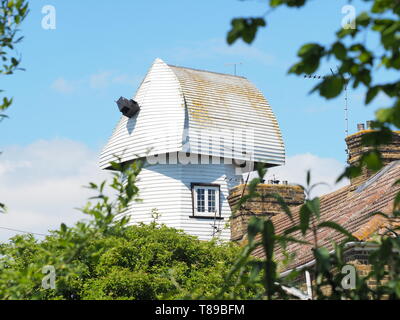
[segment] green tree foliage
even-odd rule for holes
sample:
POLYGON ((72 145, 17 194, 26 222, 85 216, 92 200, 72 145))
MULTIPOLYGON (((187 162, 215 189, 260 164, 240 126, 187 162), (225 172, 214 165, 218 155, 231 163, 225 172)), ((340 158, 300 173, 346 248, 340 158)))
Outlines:
MULTIPOLYGON (((21 59, 16 56, 15 45, 21 41, 24 37, 17 37, 19 26, 26 16, 28 12, 28 3, 24 0, 0 0, 0 57, 2 61, 2 65, 0 67, 0 75, 10 75, 17 69, 21 59)), ((3 96, 0 101, 0 121, 6 117, 4 112, 12 103, 12 98, 8 98, 3 96)), ((0 213, 4 213, 6 210, 6 205, 0 202, 0 213)), ((3 92, 0 88, 0 93, 3 92)))
MULTIPOLYGON (((350 85, 354 88, 361 86, 365 88, 365 105, 370 104, 381 91, 391 99, 393 105, 376 110, 376 121, 371 125, 378 131, 369 133, 363 138, 364 144, 371 147, 358 164, 348 168, 340 178, 346 177, 353 177, 359 174, 364 166, 371 170, 376 171, 382 167, 380 153, 377 146, 388 142, 393 138, 389 131, 394 128, 400 128, 400 79, 389 82, 380 82, 375 75, 379 69, 383 69, 388 73, 394 74, 400 70, 400 2, 389 0, 361 0, 348 2, 356 7, 358 3, 369 3, 369 10, 359 13, 354 22, 356 28, 340 28, 336 33, 336 39, 332 44, 308 43, 303 45, 298 51, 299 61, 290 68, 288 73, 297 75, 314 74, 324 61, 330 61, 330 65, 338 65, 338 70, 333 74, 325 77, 310 92, 317 92, 323 97, 329 99, 335 98, 344 90, 345 86, 350 85), (365 38, 378 36, 380 41, 378 46, 372 41, 367 42, 365 38)), ((249 18, 240 17, 232 20, 232 26, 227 35, 227 42, 231 44, 240 39, 248 43, 252 43, 260 27, 265 27, 267 22, 265 17, 249 18)), ((311 0, 270 0, 268 14, 281 7, 300 8, 309 4, 311 0)))
MULTIPOLYGON (((398 235, 399 227, 394 227, 368 241, 368 245, 376 248, 369 257, 369 263, 373 268, 365 275, 356 275, 356 287, 350 290, 343 287, 342 283, 344 275, 342 273, 343 267, 349 264, 345 261, 344 255, 346 247, 349 243, 357 240, 353 235, 341 226, 332 221, 323 221, 320 217, 320 202, 318 197, 310 198, 311 190, 316 186, 310 184, 310 173, 308 173, 307 184, 304 188, 307 198, 299 211, 299 216, 295 217, 279 195, 271 195, 278 199, 284 211, 293 224, 291 228, 287 229, 283 234, 276 234, 273 221, 269 218, 252 217, 248 226, 248 243, 244 246, 242 254, 236 261, 232 268, 222 292, 227 291, 233 277, 236 282, 258 287, 263 286, 264 290, 260 297, 264 299, 293 299, 299 297, 288 292, 285 288, 295 288, 299 286, 298 281, 299 277, 306 271, 310 272, 314 281, 312 287, 313 299, 350 299, 354 300, 369 299, 400 299, 400 239, 398 235), (279 271, 296 258, 295 254, 286 251, 287 246, 292 243, 308 244, 314 255, 315 264, 299 270, 293 270, 282 277, 279 271), (318 245, 319 230, 328 228, 332 229, 344 235, 346 239, 339 243, 335 243, 331 251, 318 245), (254 250, 263 247, 265 257, 262 261, 249 259, 254 250), (289 259, 283 261, 277 261, 274 256, 274 251, 280 247, 289 259), (310 232, 313 236, 313 241, 307 240, 304 236, 310 232), (376 287, 367 286, 372 280, 376 282, 376 287), (301 232, 299 237, 297 231, 301 232)), ((399 218, 399 210, 395 208, 388 219, 395 220, 399 218)), ((259 169, 261 173, 266 173, 259 169)))
MULTIPOLYGON (((380 67, 395 75, 400 69, 400 18, 400 1, 388 0, 359 0, 370 4, 370 9, 359 14, 355 20, 355 28, 342 28, 336 32, 336 40, 330 45, 315 43, 304 44, 298 51, 299 61, 289 69, 288 73, 298 75, 315 73, 324 60, 335 59, 338 66, 338 72, 324 78, 311 92, 317 92, 323 97, 329 99, 337 97, 344 89, 346 85, 351 85, 355 88, 360 85, 365 88, 365 104, 370 104, 380 91, 390 97, 393 104, 376 111, 376 119, 373 123, 374 131, 367 134, 363 140, 363 145, 371 147, 362 157, 358 164, 348 167, 338 180, 359 175, 364 167, 376 172, 383 167, 378 146, 388 143, 392 140, 391 129, 400 128, 400 80, 382 83, 376 79, 376 72, 380 67), (377 34, 380 40, 379 47, 368 48, 364 37, 377 34)), ((263 247, 266 258, 256 263, 239 258, 232 270, 253 266, 252 274, 259 274, 261 270, 265 271, 260 282, 264 287, 264 297, 269 299, 288 298, 287 293, 282 291, 282 287, 294 285, 299 271, 294 271, 282 278, 277 271, 277 263, 274 259, 273 252, 280 245, 284 250, 289 243, 305 241, 302 237, 296 238, 291 235, 298 230, 303 236, 310 231, 314 236, 314 243, 310 243, 316 263, 313 267, 305 268, 315 277, 313 288, 315 299, 400 299, 400 238, 398 234, 399 228, 391 228, 368 243, 376 248, 370 256, 368 261, 374 268, 365 276, 357 276, 356 288, 352 290, 344 290, 341 283, 343 276, 340 271, 345 264, 343 255, 347 243, 356 240, 347 230, 331 221, 320 221, 320 206, 318 198, 311 199, 308 197, 297 218, 298 223, 281 235, 275 234, 273 222, 269 219, 252 218, 248 228, 248 243, 244 249, 247 258, 259 246, 263 247), (341 243, 335 243, 333 253, 318 245, 318 229, 330 228, 346 235, 347 239, 341 243), (375 280, 377 285, 374 289, 366 285, 369 280, 375 280)), ((259 28, 267 25, 264 16, 255 18, 236 18, 232 20, 232 27, 227 36, 227 41, 230 45, 240 38, 249 44, 253 41, 259 28)), ((310 0, 269 0, 270 12, 282 6, 300 8, 308 4, 310 0)), ((396 194, 392 214, 375 213, 385 216, 390 221, 398 221, 400 214, 400 194, 396 194)), ((293 222, 293 214, 280 198, 281 207, 293 222)), ((254 190, 260 178, 250 183, 250 191, 254 190)), ((310 192, 310 175, 308 175, 305 190, 310 192)), ((355 0, 348 3, 355 5, 355 0)), ((261 178, 264 172, 259 172, 261 178)))
MULTIPOLYGON (((18 56, 15 50, 15 45, 22 41, 23 37, 18 36, 19 27, 21 23, 25 18, 28 12, 28 2, 24 0, 0 0, 0 57, 2 61, 2 65, 0 67, 0 75, 10 75, 16 70, 17 70, 21 60, 18 56)), ((0 120, 5 117, 4 111, 12 104, 12 98, 3 97, 0 106, 0 120)))
MULTIPOLYGON (((155 221, 147 226, 127 226, 128 218, 121 218, 130 201, 137 199, 138 193, 135 183, 141 164, 136 162, 129 166, 113 163, 114 169, 124 174, 115 174, 110 187, 118 193, 113 200, 104 194, 105 183, 88 186, 99 194, 81 210, 92 219, 69 227, 63 225, 41 242, 30 236, 18 236, 0 247, 0 298, 7 299, 146 299, 169 298, 235 298, 286 299, 295 297, 291 288, 297 285, 298 270, 281 277, 279 270, 295 257, 287 251, 285 261, 276 261, 274 254, 276 248, 281 247, 285 251, 289 243, 306 243, 311 246, 315 261, 314 266, 305 268, 314 276, 313 293, 315 299, 400 299, 400 239, 396 227, 369 241, 376 248, 369 257, 372 270, 366 275, 357 275, 355 290, 345 290, 342 285, 343 276, 340 271, 345 264, 344 253, 347 243, 355 240, 347 230, 331 221, 321 221, 319 198, 311 198, 311 177, 308 173, 305 189, 307 198, 296 218, 280 196, 273 195, 294 225, 283 234, 277 234, 272 220, 254 217, 248 225, 248 242, 240 251, 234 244, 221 244, 215 241, 202 242, 179 231, 160 225, 155 221), (346 240, 334 244, 333 252, 318 245, 319 229, 330 228, 345 235, 346 240), (43 276, 42 268, 47 265, 53 266, 56 272, 56 286, 54 290, 44 289, 41 284, 43 276), (266 259, 258 260, 251 257, 255 249, 262 247, 266 259), (372 288, 367 286, 368 280, 376 280, 377 287, 372 288), (309 243, 303 235, 313 234, 313 240, 309 243)), ((400 127, 400 82, 378 83, 374 76, 377 66, 396 73, 400 68, 399 60, 400 2, 391 0, 360 0, 371 4, 370 10, 357 16, 355 29, 338 29, 336 41, 329 45, 314 43, 305 44, 298 51, 299 61, 289 69, 290 74, 314 73, 324 59, 335 59, 339 66, 338 72, 323 79, 313 90, 328 99, 337 97, 346 85, 364 86, 366 90, 365 103, 370 103, 380 91, 392 98, 393 105, 376 111, 375 131, 368 135, 363 143, 374 148, 363 156, 359 164, 348 168, 343 176, 352 177, 360 173, 363 166, 375 171, 382 167, 377 146, 391 140, 391 129, 400 127), (359 37, 367 32, 380 35, 380 48, 372 50, 359 37)), ((267 25, 264 17, 233 19, 227 42, 233 43, 239 38, 250 44, 254 39, 259 28, 267 25)), ((270 8, 274 10, 282 6, 301 8, 310 0, 270 0, 270 8)), ((250 192, 238 203, 242 206, 249 197, 257 196, 256 188, 265 174, 264 168, 258 168, 259 177, 249 183, 250 192)), ((392 214, 384 215, 390 221, 400 217, 400 195, 396 195, 392 214)))
MULTIPOLYGON (((59 230, 54 231, 42 241, 38 241, 32 236, 16 236, 8 243, 0 245, 0 299, 153 299, 166 298, 173 299, 191 296, 200 297, 214 296, 223 285, 231 266, 240 252, 240 248, 233 244, 201 241, 178 230, 161 225, 155 221, 149 225, 127 226, 128 218, 120 218, 130 202, 138 199, 138 190, 135 185, 136 178, 141 168, 141 164, 136 162, 129 166, 113 163, 114 170, 123 174, 115 173, 110 188, 117 192, 113 202, 105 193, 105 182, 99 185, 91 183, 89 187, 99 194, 81 210, 90 217, 90 221, 77 223, 73 228, 62 224, 59 230), (44 266, 53 266, 56 273, 55 290, 42 288, 42 280, 45 275, 41 272, 44 266)), ((235 296, 241 298, 248 298, 256 295, 256 287, 252 286, 245 287, 232 282, 223 297, 235 296)))

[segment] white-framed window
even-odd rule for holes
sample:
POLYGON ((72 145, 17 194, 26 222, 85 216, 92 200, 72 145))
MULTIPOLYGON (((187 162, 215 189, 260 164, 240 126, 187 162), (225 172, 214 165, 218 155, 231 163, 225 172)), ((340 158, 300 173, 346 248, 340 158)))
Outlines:
POLYGON ((220 217, 220 202, 219 204, 220 196, 220 185, 210 184, 192 183, 192 191, 193 213, 194 216, 207 217, 220 217))

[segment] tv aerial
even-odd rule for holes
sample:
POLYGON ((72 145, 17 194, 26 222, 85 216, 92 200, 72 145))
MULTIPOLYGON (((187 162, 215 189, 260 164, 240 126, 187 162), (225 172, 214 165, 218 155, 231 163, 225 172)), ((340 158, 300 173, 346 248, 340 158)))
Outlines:
MULTIPOLYGON (((349 120, 348 113, 349 115, 348 96, 348 85, 350 78, 350 76, 345 76, 341 74, 339 74, 339 70, 337 67, 337 71, 336 73, 330 68, 333 77, 334 76, 338 75, 343 79, 344 85, 344 117, 345 127, 344 132, 346 138, 349 134, 349 123, 348 125, 349 120)), ((325 79, 329 77, 328 75, 323 75, 325 76, 313 74, 305 74, 303 79, 317 79, 315 80, 325 79)), ((347 153, 347 148, 346 151, 347 153)))

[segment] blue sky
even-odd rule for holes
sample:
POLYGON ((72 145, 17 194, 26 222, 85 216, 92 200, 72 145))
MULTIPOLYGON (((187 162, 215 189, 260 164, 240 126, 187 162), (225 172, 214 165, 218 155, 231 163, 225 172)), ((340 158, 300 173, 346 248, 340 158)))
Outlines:
MULTIPOLYGON (((307 152, 344 161, 344 135, 343 96, 331 102, 308 93, 315 81, 287 75, 287 70, 296 60, 296 52, 300 45, 309 41, 331 43, 343 17, 341 9, 345 1, 315 1, 305 9, 299 10, 280 9, 268 16, 268 26, 260 32, 254 44, 250 46, 240 42, 230 47, 225 44, 225 37, 232 17, 260 15, 266 11, 265 1, 242 1, 230 0, 208 1, 82 1, 42 1, 36 0, 31 2, 31 11, 21 30, 26 39, 18 48, 22 56, 22 66, 27 70, 2 79, 2 87, 15 98, 15 103, 8 113, 11 118, 1 124, 2 146, 18 144, 26 145, 39 139, 66 138, 82 142, 98 150, 106 141, 119 117, 114 101, 120 95, 132 97, 140 80, 156 57, 160 57, 167 63, 228 73, 234 69, 226 63, 241 62, 237 72, 250 79, 260 88, 270 102, 282 129, 288 156, 307 152), (42 15, 41 10, 47 3, 56 7, 57 19, 56 30, 44 30, 41 26, 42 15)), ((357 122, 368 120, 373 116, 374 107, 364 108, 360 91, 350 93, 350 130, 354 129, 357 122)), ((330 63, 320 69, 321 74, 329 73, 330 63)))
MULTIPOLYGON (((164 1, 101 1, 87 0, 83 1, 31 0, 29 16, 21 28, 25 38, 18 48, 25 71, 1 78, 0 88, 5 89, 8 96, 14 96, 15 102, 7 113, 11 117, 0 124, 1 137, 0 150, 4 151, 0 158, 0 200, 9 205, 9 214, 0 218, 0 225, 40 232, 63 221, 77 220, 71 209, 82 204, 87 195, 80 187, 89 181, 96 181, 103 177, 97 166, 97 156, 109 137, 120 116, 114 101, 121 96, 132 97, 154 59, 158 57, 171 64, 232 74, 233 68, 229 63, 240 62, 238 73, 255 83, 269 101, 282 129, 288 160, 287 172, 280 172, 284 179, 302 182, 306 169, 313 168, 322 181, 334 181, 345 162, 343 96, 331 101, 307 93, 315 84, 314 80, 287 75, 287 70, 296 60, 297 49, 306 42, 332 43, 343 18, 342 7, 347 1, 313 1, 304 9, 279 9, 267 16, 268 26, 260 31, 254 43, 250 46, 240 41, 231 47, 227 45, 225 39, 232 17, 262 15, 266 10, 266 1, 209 0, 195 1, 172 0, 164 1), (41 25, 43 6, 49 4, 56 8, 56 30, 44 30, 41 25), (19 199, 24 193, 24 202, 19 199)), ((374 110, 388 101, 380 96, 374 106, 363 106, 363 90, 349 90, 350 132, 354 132, 357 123, 372 119, 374 110)), ((321 67, 319 74, 328 74, 330 67, 336 68, 332 60, 321 67)), ((11 235, 0 232, 0 239, 11 235)), ((363 9, 356 4, 356 9, 359 13, 363 9)))

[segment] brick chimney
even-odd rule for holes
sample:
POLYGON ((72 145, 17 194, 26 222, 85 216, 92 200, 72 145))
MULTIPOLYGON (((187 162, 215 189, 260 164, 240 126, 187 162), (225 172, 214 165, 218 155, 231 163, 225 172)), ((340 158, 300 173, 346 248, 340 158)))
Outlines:
MULTIPOLYGON (((348 136, 345 140, 347 145, 348 151, 348 158, 347 162, 351 165, 357 164, 361 157, 363 153, 373 149, 373 147, 368 147, 362 146, 362 141, 363 137, 368 133, 374 131, 371 128, 371 121, 367 121, 367 126, 366 130, 364 124, 357 124, 358 131, 354 134, 348 136)), ((393 161, 400 160, 400 132, 393 132, 393 137, 391 143, 387 145, 381 145, 378 149, 381 153, 382 159, 384 166, 393 161)), ((351 185, 355 187, 359 186, 375 174, 366 168, 363 168, 361 175, 355 178, 351 179, 351 185)))
MULTIPOLYGON (((303 204, 305 199, 305 195, 302 187, 298 186, 290 185, 285 181, 281 184, 276 181, 269 181, 269 184, 261 184, 257 186, 257 193, 261 196, 248 200, 243 206, 243 208, 233 213, 231 223, 231 241, 241 241, 247 233, 248 220, 253 216, 260 216, 264 217, 271 216, 284 212, 276 199, 270 196, 272 194, 279 194, 285 201, 289 207, 297 206, 303 204)), ((246 185, 242 184, 230 190, 228 201, 232 209, 235 209, 238 202, 242 196, 248 194, 248 188, 244 191, 246 185)))

